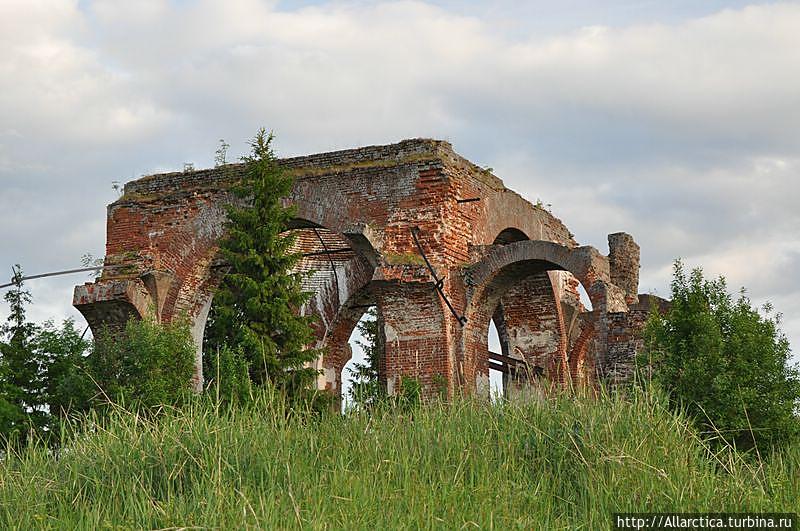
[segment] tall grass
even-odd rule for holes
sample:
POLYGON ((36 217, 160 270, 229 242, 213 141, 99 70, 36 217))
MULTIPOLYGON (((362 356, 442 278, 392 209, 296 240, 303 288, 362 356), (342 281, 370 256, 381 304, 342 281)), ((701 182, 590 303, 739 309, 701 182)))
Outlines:
POLYGON ((103 423, 88 424, 57 454, 42 448, 29 448, 9 454, 0 467, 0 529, 184 528, 259 528, 370 529, 392 528, 609 529, 612 511, 800 511, 800 448, 795 447, 765 463, 745 460, 728 451, 710 455, 684 418, 665 411, 657 400, 644 396, 590 400, 561 397, 542 403, 487 403, 469 399, 421 408, 410 413, 391 411, 317 418, 288 414, 281 403, 264 394, 248 407, 223 411, 201 400, 180 410, 170 410, 152 420, 120 410, 103 423))

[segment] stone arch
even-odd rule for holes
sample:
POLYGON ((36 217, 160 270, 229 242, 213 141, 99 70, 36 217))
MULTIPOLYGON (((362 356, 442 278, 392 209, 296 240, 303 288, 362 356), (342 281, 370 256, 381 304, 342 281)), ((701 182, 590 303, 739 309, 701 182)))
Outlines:
MULTIPOLYGON (((553 272, 566 270, 584 285, 595 309, 608 307, 608 292, 614 292, 615 304, 624 304, 624 297, 615 286, 610 285, 607 259, 591 247, 569 248, 547 241, 520 241, 502 245, 492 246, 481 260, 466 270, 465 281, 467 288, 467 323, 463 333, 464 371, 467 382, 475 382, 476 389, 480 392, 488 375, 488 351, 486 345, 489 321, 499 313, 508 320, 507 312, 500 301, 516 299, 523 303, 528 299, 529 308, 517 308, 519 315, 528 315, 533 327, 528 324, 527 332, 536 336, 526 338, 529 344, 537 342, 542 349, 537 354, 548 359, 546 370, 551 380, 564 382, 570 372, 569 349, 570 345, 560 301, 553 282, 553 272), (515 294, 515 290, 521 292, 515 297, 508 297, 515 294)), ((605 320, 601 319, 591 324, 591 331, 581 335, 581 353, 584 358, 596 333, 602 330, 605 320)), ((534 361, 537 356, 535 349, 524 354, 529 355, 533 352, 534 361)), ((506 321, 507 335, 510 327, 506 321)))
POLYGON ((503 269, 513 264, 524 262, 538 262, 549 265, 550 269, 568 271, 584 286, 595 309, 606 306, 606 300, 613 306, 607 311, 627 311, 622 291, 611 284, 608 259, 591 246, 571 248, 553 242, 537 240, 525 240, 502 245, 488 246, 483 258, 466 270, 465 277, 468 299, 481 290, 483 286, 503 269))
POLYGON ((521 230, 515 227, 508 227, 500 232, 494 239, 493 244, 498 245, 504 245, 519 241, 529 240, 529 237, 521 230))
MULTIPOLYGON (((311 298, 300 310, 304 315, 315 315, 314 332, 318 345, 328 345, 341 311, 351 299, 368 285, 372 279, 374 267, 356 246, 352 245, 350 237, 301 218, 295 218, 289 225, 289 230, 297 233, 293 251, 304 254, 296 270, 307 273, 303 286, 304 290, 312 293, 311 298)), ((192 327, 192 333, 197 349, 195 364, 194 387, 201 390, 203 379, 202 368, 204 331, 215 293, 228 269, 220 257, 218 248, 214 247, 199 257, 195 263, 192 271, 178 289, 175 310, 188 316, 192 327)), ((322 359, 316 363, 322 368, 322 359)))

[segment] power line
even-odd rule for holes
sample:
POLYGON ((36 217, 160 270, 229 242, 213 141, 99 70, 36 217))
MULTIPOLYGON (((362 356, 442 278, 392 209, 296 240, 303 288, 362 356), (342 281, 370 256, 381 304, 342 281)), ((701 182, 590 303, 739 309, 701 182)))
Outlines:
MULTIPOLYGON (((121 266, 119 265, 113 265, 111 266, 98 266, 74 269, 40 274, 27 276, 23 277, 19 280, 20 282, 28 280, 49 277, 70 274, 93 271, 97 271, 105 269, 109 269, 121 266)), ((0 285, 0 289, 10 287, 16 285, 14 281, 9 283, 0 285)))

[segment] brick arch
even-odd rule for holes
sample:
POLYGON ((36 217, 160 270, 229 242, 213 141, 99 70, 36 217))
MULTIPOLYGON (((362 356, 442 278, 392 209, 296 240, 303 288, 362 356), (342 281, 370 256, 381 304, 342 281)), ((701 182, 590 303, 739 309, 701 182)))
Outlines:
POLYGON ((381 321, 381 307, 370 286, 366 285, 353 294, 340 309, 329 329, 329 333, 319 340, 316 346, 323 349, 323 354, 316 364, 321 373, 318 379, 317 388, 331 392, 338 405, 341 405, 343 381, 342 374, 345 365, 352 359, 353 353, 349 341, 359 322, 370 306, 375 306, 378 310, 378 320, 381 321))
POLYGON ((509 227, 502 230, 494 239, 492 243, 496 245, 503 245, 518 241, 522 241, 531 239, 523 231, 515 227, 509 227))
MULTIPOLYGON (((326 338, 331 332, 340 313, 354 294, 358 294, 371 282, 374 270, 368 259, 355 249, 349 252, 341 252, 344 245, 351 245, 348 237, 304 219, 296 218, 290 224, 290 230, 298 232, 293 251, 303 253, 323 253, 334 251, 330 254, 316 254, 304 258, 298 265, 298 270, 309 273, 302 287, 313 295, 301 310, 302 314, 315 316, 314 332, 319 344, 326 344, 326 338)), ((198 389, 202 386, 202 347, 205 327, 213 301, 214 294, 224 278, 226 267, 216 246, 197 257, 190 274, 186 275, 177 290, 174 306, 169 315, 186 315, 190 320, 193 338, 197 347, 195 364, 194 387, 198 389)))
POLYGON ((484 231, 475 235, 474 244, 481 245, 489 245, 494 243, 495 237, 508 227, 514 227, 526 235, 526 239, 550 241, 569 247, 576 247, 577 243, 573 236, 563 222, 547 210, 538 205, 533 205, 518 194, 508 189, 490 191, 484 195, 481 202, 485 213, 482 222, 485 227, 484 231))
POLYGON ((608 259, 591 246, 572 248, 549 241, 527 240, 501 245, 490 246, 482 259, 466 269, 465 279, 468 289, 468 299, 480 292, 487 283, 504 269, 514 264, 526 262, 537 262, 546 265, 549 270, 564 270, 572 274, 585 288, 594 308, 604 307, 611 284, 608 259))
MULTIPOLYGON (((486 342, 490 320, 500 314, 506 321, 503 326, 510 338, 514 322, 509 323, 502 301, 515 305, 517 316, 527 316, 528 322, 519 330, 527 329, 529 343, 539 343, 541 350, 531 349, 521 353, 523 358, 543 365, 551 380, 564 381, 570 369, 570 339, 567 335, 562 307, 548 272, 562 270, 570 273, 585 287, 595 309, 601 308, 600 319, 590 325, 591 330, 581 335, 577 353, 584 359, 590 343, 605 326, 605 310, 608 306, 608 296, 611 291, 617 304, 622 297, 618 288, 610 284, 607 259, 591 247, 571 248, 547 241, 520 241, 502 245, 491 246, 481 260, 465 270, 464 278, 467 289, 466 311, 467 323, 463 332, 464 371, 467 382, 474 381, 479 392, 483 381, 488 377, 488 351, 486 342)), ((572 363, 576 370, 578 363, 572 363)))
POLYGON ((503 354, 525 361, 531 368, 538 367, 545 369, 548 378, 558 381, 562 379, 566 366, 566 344, 564 339, 563 320, 548 272, 554 266, 542 261, 521 261, 506 266, 483 285, 481 290, 473 295, 467 308, 467 321, 462 334, 464 358, 464 376, 467 383, 474 382, 476 390, 483 395, 488 389, 488 345, 487 341, 490 322, 499 318, 502 324, 496 323, 499 334, 501 327, 504 331, 507 351, 503 354))

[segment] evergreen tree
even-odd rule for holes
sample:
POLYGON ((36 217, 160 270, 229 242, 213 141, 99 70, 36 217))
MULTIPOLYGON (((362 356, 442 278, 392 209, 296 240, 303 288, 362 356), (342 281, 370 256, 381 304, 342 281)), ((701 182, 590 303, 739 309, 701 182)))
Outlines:
MULTIPOLYGON (((311 317, 299 315, 300 309, 311 295, 302 290, 303 274, 295 271, 302 255, 292 252, 294 237, 288 230, 290 222, 295 216, 295 208, 283 206, 283 200, 291 193, 293 180, 278 164, 272 148, 273 135, 262 128, 251 143, 252 154, 242 159, 245 163, 245 176, 232 190, 239 202, 228 208, 227 235, 220 244, 220 254, 230 268, 215 296, 213 309, 206 329, 207 339, 205 343, 207 360, 216 352, 243 357, 249 371, 249 377, 255 385, 272 384, 290 396, 295 396, 310 388, 317 373, 308 365, 320 355, 317 350, 306 348, 314 340, 311 317)), ((217 371, 210 367, 212 375, 217 371)))
POLYGON ((366 319, 359 320, 357 328, 363 340, 356 343, 365 353, 365 363, 356 363, 351 373, 351 387, 349 391, 355 407, 367 409, 373 407, 385 398, 386 394, 379 382, 378 364, 383 351, 379 338, 379 324, 376 307, 372 306, 365 314, 366 319))
POLYGON ((766 449, 783 444, 797 436, 800 429, 796 412, 800 395, 800 381, 797 368, 789 364, 790 354, 788 341, 778 327, 780 318, 763 317, 743 294, 736 300, 728 293, 724 279, 705 280, 700 269, 694 269, 687 278, 680 261, 675 264, 671 309, 663 316, 653 311, 645 331, 646 347, 642 361, 653 368, 653 378, 667 393, 673 407, 686 409, 709 435, 718 442, 731 444, 741 449, 759 448, 766 449))
POLYGON ((45 322, 39 329, 33 341, 33 347, 43 364, 43 374, 45 385, 45 399, 51 419, 51 425, 55 425, 59 418, 87 408, 87 398, 92 387, 91 381, 86 374, 86 357, 90 342, 84 338, 80 330, 76 329, 74 321, 70 318, 63 321, 61 327, 57 327, 52 321, 45 322))
POLYGON ((36 325, 26 320, 26 305, 31 302, 30 292, 23 287, 23 274, 20 265, 15 265, 13 269, 13 288, 6 292, 4 299, 9 305, 10 313, 5 324, 0 327, 0 335, 5 339, 0 344, 0 426, 4 435, 14 435, 22 438, 26 437, 29 429, 41 429, 47 424, 46 397, 46 386, 44 378, 44 363, 34 344, 34 338, 38 331, 36 325))

